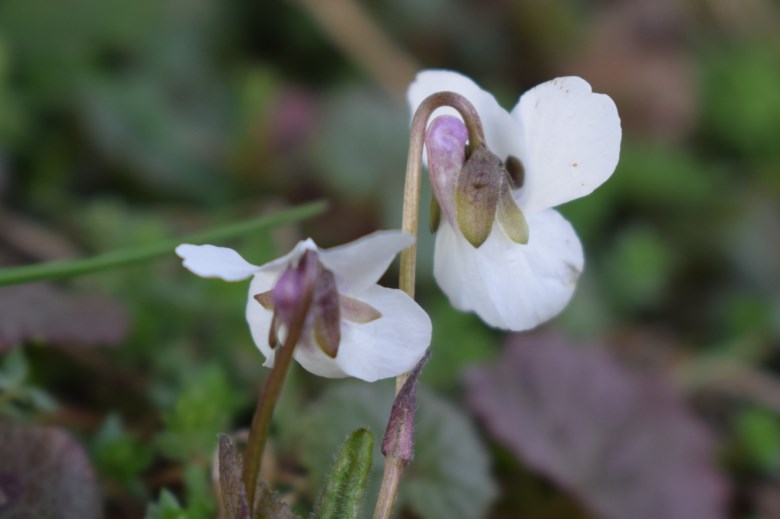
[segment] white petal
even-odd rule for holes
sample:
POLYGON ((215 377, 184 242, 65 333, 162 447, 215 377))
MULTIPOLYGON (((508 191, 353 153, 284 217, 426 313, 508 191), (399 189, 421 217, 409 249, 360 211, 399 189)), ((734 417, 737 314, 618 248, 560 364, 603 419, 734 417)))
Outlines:
MULTIPOLYGON (((509 155, 520 157, 524 155, 522 127, 507 111, 500 106, 491 94, 483 90, 469 78, 454 72, 443 70, 428 70, 418 73, 414 82, 410 86, 407 93, 407 98, 413 115, 417 108, 429 95, 443 91, 450 91, 460 94, 473 104, 479 115, 483 125, 486 140, 489 148, 503 160, 509 155)), ((434 116, 445 114, 459 116, 456 110, 449 108, 442 108, 434 111, 434 116)))
POLYGON ((227 248, 210 245, 203 245, 181 244, 175 248, 176 254, 183 259, 183 266, 197 275, 206 278, 220 278, 226 281, 237 281, 247 279, 260 268, 247 262, 234 250, 227 248))
POLYGON ((246 317, 250 330, 251 335, 256 345, 266 359, 264 365, 268 367, 272 367, 275 353, 270 347, 268 339, 273 312, 264 308, 261 304, 254 299, 254 295, 272 290, 279 275, 273 273, 257 272, 253 278, 249 288, 247 305, 246 310, 246 317))
POLYGON ((313 250, 318 251, 320 250, 311 238, 305 239, 307 240, 299 241, 291 251, 285 255, 262 265, 259 269, 260 271, 268 273, 280 273, 284 271, 288 265, 295 263, 302 254, 307 250, 313 250))
POLYGON ((333 272, 336 278, 339 292, 348 295, 361 293, 376 283, 392 262, 397 254, 414 243, 414 236, 400 231, 377 231, 345 245, 329 249, 319 249, 319 256, 321 263, 327 268, 333 272))
POLYGON ((583 253, 580 242, 570 224, 553 209, 527 215, 530 234, 528 245, 519 245, 509 239, 499 225, 495 225, 491 234, 480 248, 475 249, 444 220, 437 233, 434 266, 435 278, 454 306, 460 310, 473 311, 493 327, 516 331, 530 329, 557 315, 566 305, 572 296, 584 263, 583 253))
POLYGON ((432 330, 431 322, 427 314, 404 291, 375 286, 358 296, 360 300, 371 305, 382 313, 382 317, 368 323, 355 323, 342 321, 342 338, 336 361, 345 374, 370 382, 399 375, 412 369, 422 357, 430 343, 432 330))
POLYGON ((618 162, 621 134, 620 120, 614 103, 608 95, 593 93, 589 84, 579 77, 563 77, 544 83, 525 93, 512 113, 512 117, 522 125, 525 142, 523 155, 519 155, 525 168, 525 184, 515 195, 519 205, 527 213, 552 207, 589 194, 611 176, 618 162))
MULTIPOLYGON (((316 375, 331 378, 350 376, 370 381, 396 376, 412 369, 422 356, 430 343, 432 329, 430 320, 425 312, 408 296, 399 290, 375 286, 360 294, 360 300, 369 304, 381 312, 383 317, 367 323, 355 323, 341 320, 341 341, 336 359, 328 357, 309 339, 305 339, 296 347, 294 358, 306 370, 316 375)), ((251 282, 246 312, 246 316, 253 340, 266 359, 264 366, 273 367, 276 350, 270 348, 268 341, 272 312, 263 308, 252 296, 272 288, 276 280, 274 275, 259 272, 251 282)))

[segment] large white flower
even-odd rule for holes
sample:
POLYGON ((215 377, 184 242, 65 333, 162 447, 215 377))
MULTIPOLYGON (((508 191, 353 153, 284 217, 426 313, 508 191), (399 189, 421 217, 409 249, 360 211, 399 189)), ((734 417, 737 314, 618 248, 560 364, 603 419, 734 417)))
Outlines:
MULTIPOLYGON (((294 352, 294 358, 307 370, 317 375, 330 378, 350 376, 369 381, 396 376, 411 370, 422 357, 430 342, 432 329, 430 320, 426 313, 404 292, 379 286, 377 282, 398 252, 412 244, 415 238, 400 231, 379 231, 343 246, 322 250, 310 239, 298 243, 289 254, 261 266, 251 265, 232 249, 207 245, 180 244, 176 250, 186 268, 202 277, 236 281, 252 278, 246 310, 246 317, 255 343, 266 358, 265 366, 273 366, 276 349, 268 343, 274 317, 270 299, 263 296, 271 293, 284 273, 296 267, 309 250, 314 252, 321 268, 327 275, 327 283, 332 287, 334 280, 338 323, 335 330, 337 352, 334 357, 325 352, 321 340, 311 331, 304 333, 294 352)), ((313 327, 312 319, 307 319, 307 327, 313 327)), ((315 307, 319 297, 315 291, 315 307)), ((326 307, 326 314, 334 309, 326 307)), ((282 325, 280 333, 286 333, 282 325)))
MULTIPOLYGON (((408 100, 413 114, 428 95, 444 91, 459 93, 473 104, 483 124, 487 146, 503 163, 513 181, 507 182, 510 204, 493 201, 501 224, 492 226, 477 240, 464 238, 463 230, 469 231, 466 210, 456 217, 454 198, 459 195, 452 167, 452 151, 466 143, 466 131, 446 124, 446 119, 439 118, 441 129, 430 128, 426 145, 433 188, 444 215, 438 227, 434 263, 435 278, 454 306, 462 311, 473 311, 491 326, 517 331, 529 329, 557 315, 571 299, 584 262, 581 244, 570 224, 552 207, 589 194, 611 176, 618 162, 621 133, 620 122, 615 105, 607 95, 593 93, 589 83, 577 77, 563 77, 542 84, 525 93, 511 112, 504 110, 493 97, 468 78, 450 71, 422 71, 409 87, 408 100), (523 220, 527 234, 519 239, 501 217, 502 207, 507 208, 510 219, 523 220), (437 150, 445 160, 440 164, 433 164, 437 150), (435 173, 436 166, 443 166, 442 170, 435 173)), ((452 108, 440 108, 433 115, 459 116, 452 108)))

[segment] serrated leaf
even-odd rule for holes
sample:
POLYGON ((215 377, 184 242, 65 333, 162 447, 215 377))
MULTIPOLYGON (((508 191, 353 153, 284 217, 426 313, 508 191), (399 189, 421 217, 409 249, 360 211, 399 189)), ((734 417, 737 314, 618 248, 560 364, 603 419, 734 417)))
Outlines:
POLYGON ((725 493, 724 481, 716 469, 711 438, 671 389, 656 381, 641 378, 614 363, 605 352, 582 345, 574 347, 561 337, 550 334, 514 336, 500 361, 471 371, 467 379, 468 404, 481 419, 492 436, 507 447, 519 460, 573 494, 598 517, 605 519, 719 519, 725 517, 724 501, 725 493))
POLYGON ((314 511, 309 519, 357 519, 363 503, 366 487, 372 464, 372 456, 374 440, 372 433, 366 429, 358 429, 349 436, 341 446, 336 456, 336 460, 314 511))
POLYGON ((0 516, 4 519, 40 518, 79 519, 99 518, 103 515, 100 494, 94 472, 83 449, 68 433, 56 428, 21 425, 6 421, 0 421, 0 497, 0 516))
MULTIPOLYGON (((423 519, 482 519, 495 494, 495 487, 490 474, 488 455, 469 420, 458 408, 420 387, 417 396, 417 410, 415 458, 409 465, 402 481, 396 508, 407 507, 423 519)), ((330 453, 346 434, 360 426, 379 431, 385 429, 394 397, 394 386, 389 383, 366 384, 354 381, 330 384, 319 399, 301 414, 304 418, 295 423, 303 463, 310 468, 310 484, 315 487, 322 480, 331 463, 330 453)), ((383 461, 377 442, 374 447, 372 468, 366 493, 365 510, 373 509, 381 481, 383 461)))

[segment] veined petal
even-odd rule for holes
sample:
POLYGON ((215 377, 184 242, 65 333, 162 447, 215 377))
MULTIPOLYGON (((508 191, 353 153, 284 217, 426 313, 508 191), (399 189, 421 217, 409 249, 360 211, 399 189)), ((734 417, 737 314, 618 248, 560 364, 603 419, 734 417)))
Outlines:
POLYGON ((233 249, 211 245, 203 245, 181 244, 175 248, 176 254, 183 259, 183 266, 200 277, 209 278, 218 278, 228 281, 240 281, 248 278, 260 268, 247 262, 233 249))
POLYGON ((392 262, 397 254, 414 243, 414 237, 402 231, 390 230, 375 232, 347 244, 329 249, 320 249, 318 253, 321 263, 335 275, 339 292, 348 295, 359 294, 376 283, 392 262))
MULTIPOLYGON (((500 106, 491 94, 483 90, 469 78, 455 72, 443 70, 426 70, 417 74, 416 78, 409 88, 407 94, 412 116, 424 99, 435 93, 445 91, 454 92, 463 96, 474 105, 481 119, 488 147, 504 161, 508 155, 522 157, 524 153, 522 127, 507 111, 500 106)), ((440 108, 435 111, 433 115, 452 115, 460 117, 456 110, 449 108, 440 108)))
POLYGON ((530 329, 555 316, 563 309, 572 296, 584 263, 583 253, 580 242, 570 224, 556 211, 551 209, 526 215, 531 236, 527 245, 520 245, 509 239, 500 226, 496 225, 487 240, 478 249, 473 247, 444 220, 437 234, 434 262, 434 276, 454 307, 464 311, 473 311, 491 326, 516 331, 530 329))
POLYGON ((621 137, 620 121, 615 104, 608 95, 594 93, 587 82, 577 77, 563 77, 541 84, 525 93, 512 112, 512 116, 523 128, 525 154, 517 156, 522 160, 525 171, 525 184, 515 195, 518 204, 526 213, 546 209, 589 194, 611 176, 618 162, 621 137))
POLYGON ((430 318, 415 301, 402 291, 397 289, 390 289, 376 285, 359 295, 360 299, 375 308, 382 314, 381 318, 365 323, 354 323, 342 320, 342 340, 335 361, 345 374, 370 382, 399 375, 412 369, 423 356, 430 343, 432 330, 430 318))

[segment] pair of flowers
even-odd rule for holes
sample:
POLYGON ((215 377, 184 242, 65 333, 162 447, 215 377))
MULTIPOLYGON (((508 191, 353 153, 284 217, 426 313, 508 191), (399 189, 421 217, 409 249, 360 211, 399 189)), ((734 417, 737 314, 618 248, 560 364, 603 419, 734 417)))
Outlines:
MULTIPOLYGON (((620 123, 614 103, 607 95, 594 94, 586 81, 575 77, 560 78, 542 84, 525 93, 510 113, 501 108, 493 97, 464 76, 449 71, 423 71, 409 88, 408 97, 413 114, 427 96, 444 91, 459 93, 474 105, 484 128, 485 147, 468 149, 466 126, 451 108, 439 108, 426 133, 427 164, 439 214, 433 275, 456 309, 474 312, 493 327, 517 331, 530 329, 558 314, 570 300, 584 263, 581 244, 570 224, 553 207, 588 194, 610 177, 617 163, 621 136, 620 123)), ((324 377, 351 376, 369 381, 396 376, 409 370, 421 359, 431 339, 431 323, 425 312, 404 292, 375 284, 398 253, 415 242, 413 237, 399 231, 381 231, 334 249, 322 250, 310 239, 299 243, 288 255, 259 267, 248 263, 233 250, 209 245, 180 245, 176 251, 188 269, 200 276, 235 281, 252 278, 246 312, 253 339, 266 358, 265 366, 272 366, 279 337, 286 334, 306 280, 313 286, 302 338, 293 355, 306 370, 324 377)))

